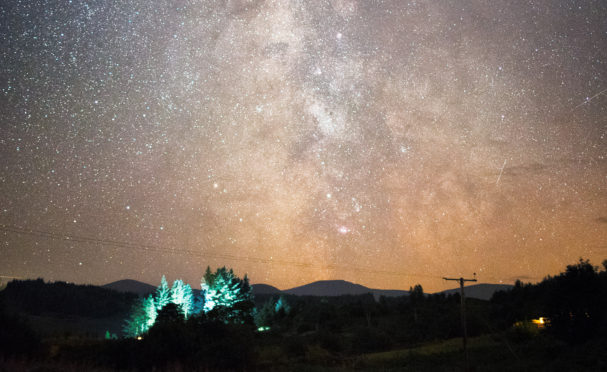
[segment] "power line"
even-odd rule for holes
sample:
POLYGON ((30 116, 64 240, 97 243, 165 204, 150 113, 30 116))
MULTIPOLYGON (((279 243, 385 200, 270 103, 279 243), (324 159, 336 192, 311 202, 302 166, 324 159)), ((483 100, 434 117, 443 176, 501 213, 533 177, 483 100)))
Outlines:
POLYGON ((465 303, 465 299, 464 282, 477 282, 476 273, 474 273, 474 279, 466 279, 462 277, 458 278, 451 278, 443 277, 444 280, 449 281, 455 281, 459 282, 460 286, 461 318, 462 327, 462 331, 463 337, 462 336, 464 355, 465 353, 465 370, 469 372, 469 359, 467 347, 467 335, 466 318, 465 303))
POLYGON ((16 276, 0 275, 0 278, 15 279, 24 279, 24 278, 16 276))
POLYGON ((149 252, 150 251, 165 253, 181 254, 204 258, 209 258, 224 259, 234 261, 240 261, 264 264, 277 264, 307 268, 314 268, 328 270, 338 270, 351 271, 363 273, 392 275, 440 279, 442 276, 416 273, 408 273, 397 271, 383 270, 379 270, 361 267, 356 267, 340 265, 316 265, 309 263, 268 258, 259 258, 247 256, 240 256, 227 253, 204 253, 189 249, 185 249, 175 250, 160 246, 126 242, 120 241, 79 236, 62 233, 31 229, 1 224, 0 231, 2 231, 48 239, 61 240, 71 242, 112 246, 118 248, 125 248, 149 252))

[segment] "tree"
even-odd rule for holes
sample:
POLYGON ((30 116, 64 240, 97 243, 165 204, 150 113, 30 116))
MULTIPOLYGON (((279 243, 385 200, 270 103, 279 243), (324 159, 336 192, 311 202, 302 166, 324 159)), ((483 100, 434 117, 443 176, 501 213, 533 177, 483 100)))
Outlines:
POLYGON ((146 327, 142 333, 146 332, 151 326, 155 323, 157 315, 157 310, 158 306, 155 301, 153 296, 150 294, 148 298, 143 301, 143 307, 145 314, 145 323, 146 327))
POLYGON ((421 301, 425 298, 422 286, 420 284, 416 284, 412 289, 410 286, 409 294, 409 298, 413 301, 421 301))
POLYGON ((422 304, 425 298, 422 286, 420 284, 416 284, 412 289, 410 286, 409 294, 409 298, 412 308, 413 312, 414 322, 417 323, 418 321, 418 308, 420 304, 422 304))
POLYGON ((201 286, 205 301, 203 307, 204 312, 208 313, 215 310, 214 314, 223 314, 219 316, 226 322, 230 321, 238 323, 248 323, 252 322, 252 312, 253 306, 251 288, 246 275, 241 279, 235 276, 232 269, 229 270, 225 267, 218 268, 213 274, 208 266, 202 280, 201 286))
POLYGON ((186 284, 180 279, 175 281, 171 289, 171 302, 179 307, 185 319, 187 319, 189 315, 191 315, 194 309, 194 303, 193 294, 190 285, 186 284))
POLYGON ((170 302, 171 296, 170 290, 166 279, 164 275, 162 277, 160 286, 157 288, 155 297, 156 309, 159 311, 166 305, 170 302))
POLYGON ((156 316, 156 310, 153 298, 152 295, 134 304, 131 310, 129 318, 127 319, 123 328, 124 334, 129 337, 136 337, 146 332, 154 323, 156 316))
POLYGON ((284 297, 280 296, 277 300, 269 299, 255 314, 254 319, 255 323, 258 328, 274 327, 290 313, 291 308, 284 297))
POLYGON ((605 291, 601 284, 599 268, 591 265, 589 261, 580 258, 577 264, 567 266, 565 272, 547 281, 542 282, 546 292, 546 312, 551 321, 551 330, 559 336, 573 342, 579 342, 595 335, 607 313, 607 304, 604 299, 605 291))
POLYGON ((172 323, 183 322, 184 318, 184 315, 180 308, 180 306, 174 303, 169 303, 160 311, 158 313, 156 320, 156 324, 168 324, 172 323))
POLYGON ((274 319, 275 314, 274 309, 275 304, 274 304, 272 299, 269 299, 260 309, 255 312, 254 319, 256 326, 260 329, 265 329, 265 327, 270 327, 273 325, 274 319))
POLYGON ((246 274, 243 280, 234 275, 233 271, 224 267, 220 268, 213 274, 208 266, 202 281, 202 296, 195 298, 191 287, 180 279, 175 281, 170 289, 164 275, 162 276, 161 283, 155 293, 137 303, 131 310, 130 318, 126 322, 124 329, 126 335, 136 337, 148 331, 158 319, 159 314, 169 315, 175 311, 179 312, 181 317, 185 319, 203 311, 208 319, 229 323, 252 324, 252 314, 254 306, 252 299, 251 289, 246 274), (167 306, 171 308, 165 312, 162 311, 167 306))
POLYGON ((140 325, 144 323, 145 315, 141 301, 133 305, 131 310, 129 318, 126 319, 123 328, 123 332, 126 336, 131 337, 137 337, 142 330, 140 325))
POLYGON ((287 302, 285 298, 281 295, 276 302, 276 303, 274 307, 275 313, 282 315, 285 315, 290 313, 291 309, 290 305, 287 302))
POLYGON ((576 264, 568 265, 565 271, 556 276, 545 278, 542 282, 535 284, 522 284, 519 280, 511 291, 494 293, 492 301, 496 310, 496 318, 506 320, 502 326, 511 326, 513 322, 542 317, 547 319, 546 330, 560 338, 572 343, 583 342, 590 338, 606 334, 607 328, 607 271, 601 271, 587 260, 581 259, 576 264))

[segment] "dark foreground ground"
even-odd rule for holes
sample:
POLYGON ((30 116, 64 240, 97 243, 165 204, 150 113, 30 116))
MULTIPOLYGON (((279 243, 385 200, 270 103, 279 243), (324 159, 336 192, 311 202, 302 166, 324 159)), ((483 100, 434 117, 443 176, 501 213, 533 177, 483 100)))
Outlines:
POLYGON ((142 301, 136 294, 126 294, 91 286, 78 286, 61 282, 15 281, 0 293, 0 371, 351 371, 607 371, 607 259, 601 269, 581 259, 577 264, 567 266, 566 271, 536 284, 516 283, 512 290, 495 293, 490 301, 467 299, 468 367, 461 347, 460 295, 425 295, 420 285, 413 288, 408 296, 376 299, 371 295, 329 297, 285 296, 257 296, 247 309, 222 307, 185 318, 175 305, 168 304, 159 312, 155 323, 139 340, 124 333, 122 328, 134 305, 142 301), (246 314, 239 322, 229 315, 246 314))
MULTIPOLYGON (((453 339, 423 345, 418 347, 352 356, 345 356, 327 351, 317 345, 306 346, 303 354, 295 357, 288 355, 281 345, 265 345, 253 348, 250 362, 243 366, 231 368, 201 366, 198 370, 202 371, 215 370, 230 370, 309 371, 465 371, 465 360, 462 350, 461 339, 453 339)), ((571 345, 542 334, 531 335, 522 335, 511 332, 476 337, 469 340, 469 370, 474 371, 607 371, 607 341, 598 339, 575 345, 571 345)), ((68 359, 63 349, 73 347, 73 342, 65 341, 51 345, 50 354, 40 358, 13 358, 0 360, 0 371, 111 371, 117 368, 100 366, 97 361, 89 360, 89 353, 94 352, 95 347, 104 348, 119 341, 98 341, 89 344, 80 361, 69 361, 78 355, 71 354, 68 359)), ((186 367, 177 360, 154 370, 179 371, 197 370, 190 365, 186 367)), ((125 370, 143 370, 148 368, 129 368, 125 370)))

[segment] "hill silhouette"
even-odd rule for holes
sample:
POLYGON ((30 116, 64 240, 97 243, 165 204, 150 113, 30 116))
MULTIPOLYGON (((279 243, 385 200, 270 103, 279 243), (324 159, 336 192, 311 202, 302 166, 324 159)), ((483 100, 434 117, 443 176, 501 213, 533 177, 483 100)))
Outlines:
MULTIPOLYGON (((483 283, 469 286, 465 286, 465 297, 470 298, 474 298, 484 300, 490 300, 494 293, 500 291, 506 291, 512 289, 514 285, 500 284, 489 284, 483 283)), ((460 289, 458 288, 451 289, 447 290, 437 293, 443 293, 447 295, 451 295, 456 293, 460 293, 460 289)))
MULTIPOLYGON (((403 290, 377 289, 371 288, 358 284, 343 280, 321 280, 285 290, 281 290, 271 285, 262 283, 251 285, 253 294, 258 295, 288 294, 299 296, 327 296, 332 297, 346 295, 358 295, 372 293, 377 300, 380 296, 391 297, 395 297, 409 295, 408 291, 403 290)), ((115 290, 121 292, 128 292, 137 294, 143 296, 154 292, 156 287, 146 283, 130 279, 125 279, 103 285, 102 287, 115 290)), ((465 287, 466 297, 484 300, 489 300, 495 292, 508 290, 512 288, 512 285, 502 284, 494 284, 482 283, 465 287)), ((459 288, 455 288, 439 292, 448 295, 459 293, 459 288)), ((193 289, 195 292, 200 290, 193 289)))
POLYGON ((394 290, 372 289, 359 284, 353 283, 343 280, 325 280, 321 281, 318 281, 283 291, 284 293, 301 296, 331 296, 354 295, 358 295, 371 293, 377 298, 380 296, 392 297, 408 295, 408 291, 400 290, 394 290))
POLYGON ((259 283, 261 284, 253 284, 251 285, 253 294, 255 295, 270 294, 278 294, 282 293, 282 291, 275 287, 267 284, 259 283))
POLYGON ((123 279, 125 280, 120 280, 110 283, 101 286, 101 287, 110 289, 115 290, 121 292, 126 292, 135 293, 141 296, 144 296, 154 292, 156 287, 146 283, 135 280, 129 279, 123 279))

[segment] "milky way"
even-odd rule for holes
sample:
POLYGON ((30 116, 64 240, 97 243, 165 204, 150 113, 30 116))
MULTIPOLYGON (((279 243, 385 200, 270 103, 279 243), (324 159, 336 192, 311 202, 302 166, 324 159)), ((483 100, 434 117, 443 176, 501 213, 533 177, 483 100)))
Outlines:
POLYGON ((607 4, 603 1, 488 1, 236 0, 6 1, 0 5, 0 192, 0 275, 98 284, 129 277, 157 284, 162 274, 198 285, 205 266, 229 266, 253 280, 285 288, 321 279, 345 279, 372 287, 406 289, 419 282, 429 291, 446 288, 440 277, 477 274, 482 282, 536 281, 583 257, 598 265, 607 255, 607 4))

